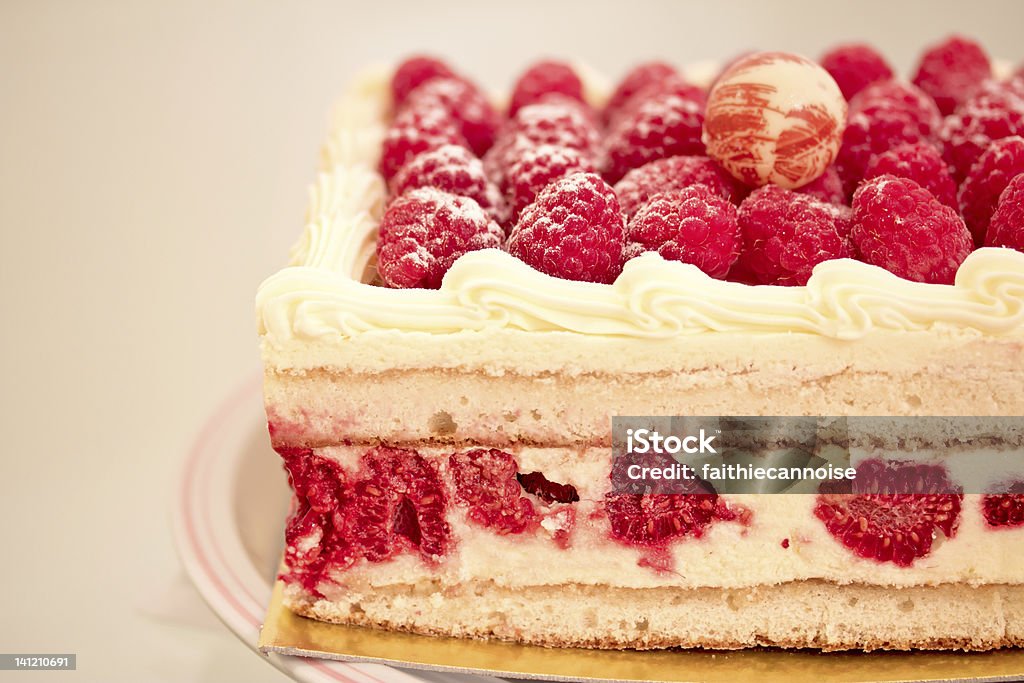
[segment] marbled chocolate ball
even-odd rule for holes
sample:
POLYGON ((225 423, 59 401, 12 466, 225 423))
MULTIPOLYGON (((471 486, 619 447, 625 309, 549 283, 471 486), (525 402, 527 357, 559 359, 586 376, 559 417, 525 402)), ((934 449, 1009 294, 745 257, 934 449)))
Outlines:
POLYGON ((779 52, 763 52, 749 55, 735 62, 717 81, 709 95, 704 126, 703 139, 709 155, 717 160, 735 177, 746 184, 755 187, 772 183, 792 190, 819 178, 835 158, 840 146, 847 113, 847 104, 837 84, 825 69, 812 61, 797 55, 779 52))

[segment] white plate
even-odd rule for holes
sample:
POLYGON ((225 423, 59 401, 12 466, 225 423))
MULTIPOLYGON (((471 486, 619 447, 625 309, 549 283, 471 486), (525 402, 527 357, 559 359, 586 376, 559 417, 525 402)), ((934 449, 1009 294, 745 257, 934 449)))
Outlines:
MULTIPOLYGON (((174 496, 173 523, 176 544, 187 573, 211 609, 254 653, 282 549, 283 529, 290 497, 287 482, 277 454, 270 448, 261 396, 261 376, 255 376, 235 389, 208 418, 188 453, 174 496)), ((299 682, 388 683, 493 683, 501 679, 474 676, 398 669, 377 664, 353 664, 272 654, 268 658, 273 665, 299 682)))

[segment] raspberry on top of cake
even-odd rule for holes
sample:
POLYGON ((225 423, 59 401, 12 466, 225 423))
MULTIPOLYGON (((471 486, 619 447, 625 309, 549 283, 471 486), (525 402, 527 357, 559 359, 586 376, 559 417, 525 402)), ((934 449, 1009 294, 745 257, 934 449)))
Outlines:
POLYGON ((517 79, 506 111, 490 103, 480 87, 437 58, 414 57, 399 65, 391 80, 390 122, 384 134, 380 171, 390 183, 387 204, 404 203, 403 194, 425 185, 480 205, 505 232, 499 244, 485 240, 443 239, 422 228, 395 243, 396 212, 384 212, 377 246, 384 286, 440 288, 444 273, 464 254, 481 249, 501 249, 541 272, 561 279, 612 283, 628 261, 653 251, 667 260, 693 265, 713 278, 751 284, 806 285, 816 265, 835 259, 855 259, 917 282, 952 285, 957 270, 974 249, 994 242, 985 234, 1005 188, 1022 169, 1015 145, 1024 137, 1024 80, 996 80, 988 57, 976 42, 956 36, 925 50, 912 82, 901 80, 882 55, 866 43, 843 44, 827 52, 819 62, 781 52, 749 53, 731 62, 707 89, 688 81, 682 71, 663 61, 646 62, 629 71, 605 101, 587 101, 583 79, 570 64, 549 60, 532 65, 517 79), (645 208, 649 226, 671 209, 674 220, 658 220, 658 239, 626 239, 631 218, 645 208), (433 258, 435 273, 430 279, 386 276, 396 258, 420 265, 433 258), (697 186, 705 187, 729 201, 695 215, 697 186), (738 243, 713 226, 738 212, 738 243), (778 189, 754 192, 764 184, 778 189))

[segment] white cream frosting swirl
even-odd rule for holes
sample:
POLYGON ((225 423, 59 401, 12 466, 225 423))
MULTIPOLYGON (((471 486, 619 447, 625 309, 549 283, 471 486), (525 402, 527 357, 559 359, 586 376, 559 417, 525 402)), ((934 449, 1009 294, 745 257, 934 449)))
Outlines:
POLYGON ((568 281, 544 275, 502 251, 492 249, 465 254, 448 271, 439 290, 395 290, 360 282, 371 256, 386 189, 375 169, 387 106, 387 73, 378 71, 360 79, 339 106, 330 140, 340 141, 312 191, 305 232, 292 252, 291 265, 262 282, 256 298, 260 334, 274 346, 296 339, 341 340, 378 329, 443 334, 503 328, 645 338, 663 338, 712 332, 805 333, 847 340, 859 339, 875 330, 916 331, 944 325, 998 335, 1024 332, 1024 254, 1012 250, 989 248, 976 250, 961 266, 954 285, 931 285, 907 281, 876 267, 850 260, 835 260, 818 265, 806 287, 751 286, 714 280, 693 266, 664 260, 654 252, 629 261, 617 281, 610 285, 568 281))

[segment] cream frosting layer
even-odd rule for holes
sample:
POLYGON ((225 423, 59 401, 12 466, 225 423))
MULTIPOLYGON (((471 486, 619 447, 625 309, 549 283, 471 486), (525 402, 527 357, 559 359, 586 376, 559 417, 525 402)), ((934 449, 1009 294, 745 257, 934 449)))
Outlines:
POLYGON ((325 155, 327 167, 312 190, 306 227, 287 267, 261 283, 256 300, 260 334, 271 350, 297 340, 335 343, 367 332, 386 330, 447 334, 502 329, 549 331, 654 339, 711 332, 806 333, 844 340, 860 339, 874 331, 919 331, 939 327, 967 328, 994 335, 1024 332, 1024 254, 1006 249, 977 249, 961 266, 954 285, 930 285, 905 281, 877 267, 846 259, 819 264, 806 287, 750 286, 711 279, 694 266, 666 261, 653 252, 629 261, 614 285, 567 281, 542 274, 498 249, 466 253, 449 269, 439 290, 394 290, 364 283, 386 194, 384 182, 375 169, 388 108, 387 71, 378 69, 361 76, 338 105, 325 155))

